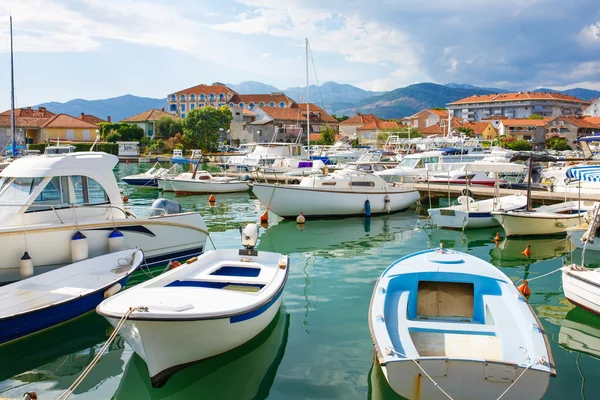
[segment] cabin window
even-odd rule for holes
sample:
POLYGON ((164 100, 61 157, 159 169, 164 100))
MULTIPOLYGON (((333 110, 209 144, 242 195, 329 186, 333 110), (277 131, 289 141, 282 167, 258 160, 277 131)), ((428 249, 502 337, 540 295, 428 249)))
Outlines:
POLYGON ((422 319, 433 318, 465 318, 472 319, 474 315, 474 285, 470 283, 442 282, 429 281, 420 281, 418 285, 417 304, 417 316, 422 319))
POLYGON ((84 205, 105 204, 109 203, 106 193, 100 184, 91 178, 83 176, 72 176, 70 177, 75 196, 75 204, 80 205, 84 205))
MULTIPOLYGON (((53 177, 46 185, 34 201, 28 210, 28 212, 33 212, 52 209, 56 207, 69 206, 69 190, 67 177, 53 177)), ((44 178, 36 178, 36 180, 41 180, 44 178)))
POLYGON ((337 182, 324 182, 323 181, 322 186, 335 186, 337 182))
MULTIPOLYGON (((0 194, 0 208, 5 208, 5 206, 23 205, 34 191, 41 181, 41 178, 22 178, 18 177, 16 178, 5 178, 2 183, 2 188, 0 194)), ((6 207, 7 211, 13 212, 15 211, 13 207, 6 207)))
POLYGON ((350 186, 363 187, 373 187, 375 186, 374 182, 364 181, 358 181, 354 182, 350 182, 350 186))

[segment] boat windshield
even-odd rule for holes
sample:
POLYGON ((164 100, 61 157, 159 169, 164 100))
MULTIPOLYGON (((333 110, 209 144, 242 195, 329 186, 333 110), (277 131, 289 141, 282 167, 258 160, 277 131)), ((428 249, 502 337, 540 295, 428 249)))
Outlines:
POLYGON ((398 166, 398 167, 405 168, 415 168, 421 159, 417 158, 404 158, 400 163, 398 166))
POLYGON ((15 211, 13 206, 25 204, 33 192, 42 180, 42 178, 23 178, 19 177, 15 178, 11 177, 4 177, 0 183, 0 210, 5 211, 15 211))

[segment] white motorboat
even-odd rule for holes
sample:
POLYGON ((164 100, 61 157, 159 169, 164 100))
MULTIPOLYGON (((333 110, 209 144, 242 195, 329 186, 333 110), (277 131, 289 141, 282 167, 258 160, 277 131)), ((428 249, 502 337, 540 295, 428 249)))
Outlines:
POLYGON ((272 174, 276 174, 280 173, 292 176, 305 175, 319 173, 325 165, 322 160, 302 160, 294 158, 289 158, 278 158, 273 163, 268 166, 257 168, 260 172, 272 174))
POLYGON ((310 157, 309 153, 305 150, 301 144, 293 143, 287 143, 271 142, 269 143, 260 143, 248 154, 240 158, 232 158, 228 160, 227 167, 244 171, 254 171, 258 169, 267 169, 272 167, 279 160, 288 159, 293 159, 302 162, 308 162, 310 157))
POLYGON ((600 165, 595 165, 582 164, 575 166, 555 166, 549 167, 542 172, 542 180, 549 183, 552 191, 576 195, 580 193, 585 194, 595 194, 600 195, 600 165))
POLYGON ((166 175, 169 169, 162 167, 157 161, 150 169, 145 172, 138 174, 126 176, 120 179, 129 185, 141 187, 146 188, 158 188, 158 179, 166 175))
POLYGON ((249 189, 247 181, 232 177, 215 177, 207 171, 202 170, 191 173, 183 173, 174 178, 169 179, 168 182, 174 192, 179 195, 186 194, 201 194, 224 193, 243 192, 249 189))
POLYGON ((408 154, 403 157, 401 162, 394 167, 380 172, 376 172, 376 174, 382 176, 387 182, 399 182, 410 183, 424 181, 428 175, 427 166, 430 165, 443 163, 443 152, 439 151, 428 151, 422 153, 408 154))
POLYGON ((185 259, 202 253, 208 234, 202 215, 195 212, 182 212, 179 203, 159 198, 145 216, 138 216, 124 206, 113 170, 118 161, 116 156, 98 152, 82 152, 56 155, 27 156, 16 160, 0 173, 0 239, 4 254, 0 262, 0 282, 13 281, 19 279, 19 261, 26 250, 31 257, 37 274, 88 257, 95 257, 118 249, 138 247, 144 251, 148 265, 159 265, 174 259, 185 259), (118 242, 119 246, 110 246, 111 239, 118 242))
POLYGON ((584 215, 593 208, 595 203, 590 201, 569 201, 551 205, 541 206, 530 211, 526 210, 500 211, 493 211, 492 215, 504 229, 506 236, 549 235, 566 233, 567 229, 582 224, 584 215))
MULTIPOLYGON (((467 195, 463 195, 458 197, 459 204, 441 208, 429 209, 428 212, 433 224, 439 227, 461 229, 490 227, 499 225, 498 221, 494 219, 491 213, 498 210, 515 210, 523 208, 527 206, 527 197, 520 194, 500 197, 498 184, 499 182, 499 173, 523 171, 525 167, 519 164, 503 163, 490 163, 474 162, 465 164, 464 171, 483 172, 494 173, 496 183, 494 197, 490 199, 476 201, 471 197, 467 195)), ((469 193, 468 187, 466 187, 464 192, 469 193)))
POLYGON ((166 192, 174 192, 169 182, 169 179, 179 176, 182 172, 182 164, 173 164, 165 173, 157 177, 156 182, 157 180, 157 185, 159 190, 166 192))
POLYGON ((77 262, 56 270, 51 271, 0 287, 0 299, 2 306, 0 313, 0 345, 71 320, 93 310, 102 300, 115 294, 125 285, 130 275, 140 266, 144 259, 142 251, 134 249, 121 251, 77 262))
POLYGON ((303 178, 298 185, 253 183, 253 192, 262 203, 271 211, 283 218, 295 218, 300 214, 309 217, 323 218, 328 217, 375 215, 401 211, 405 210, 420 198, 418 191, 387 183, 379 176, 353 170, 342 170, 324 175, 314 175, 303 178))
MULTIPOLYGON (((488 186, 493 187, 496 183, 495 177, 489 177, 487 173, 480 171, 469 171, 466 169, 469 164, 461 163, 444 163, 440 164, 429 164, 426 166, 427 174, 423 180, 433 183, 437 183, 457 185, 461 185, 488 186)), ((502 185, 506 185, 506 180, 499 178, 498 183, 502 185)))
POLYGON ((282 292, 289 273, 289 258, 278 253, 258 252, 254 249, 258 235, 258 225, 252 224, 247 226, 242 235, 245 250, 217 250, 208 252, 184 265, 105 300, 96 309, 115 327, 123 317, 127 319, 119 333, 147 364, 153 386, 161 386, 173 373, 195 362, 215 356, 244 344, 264 330, 276 315, 282 302, 282 292))
POLYGON ((494 266, 474 256, 441 248, 411 254, 396 261, 385 270, 375 285, 368 316, 371 334, 375 348, 377 361, 392 389, 405 398, 414 399, 445 400, 449 398, 465 400, 486 399, 541 399, 547 390, 550 376, 555 375, 551 349, 544 330, 531 307, 509 278, 494 266))

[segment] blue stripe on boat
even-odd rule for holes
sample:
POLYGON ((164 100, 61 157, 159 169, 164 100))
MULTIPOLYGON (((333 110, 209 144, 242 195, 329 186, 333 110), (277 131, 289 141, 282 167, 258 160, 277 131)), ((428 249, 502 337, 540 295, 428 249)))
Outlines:
MULTIPOLYGON (((412 327, 408 327, 409 332, 437 333, 445 333, 465 335, 470 335, 493 336, 497 336, 497 333, 493 331, 462 330, 455 330, 439 328, 430 328, 412 327)), ((440 321, 431 320, 427 322, 438 322, 440 321)), ((494 327, 491 324, 490 327, 494 327)))
MULTIPOLYGON (((81 297, 77 297, 70 301, 53 306, 47 307, 38 311, 33 311, 13 317, 10 317, 0 320, 0 344, 2 344, 46 329, 75 318, 95 309, 104 299, 104 292, 107 288, 113 286, 116 282, 81 297)), ((126 276, 118 282, 124 287, 130 276, 126 276)))
POLYGON ((491 213, 484 213, 486 212, 480 213, 472 213, 470 212, 469 214, 469 218, 490 218, 492 217, 491 213))
POLYGON ((274 298, 267 303, 260 307, 254 310, 247 313, 231 317, 230 320, 231 323, 235 323, 245 321, 253 318, 260 315, 269 309, 280 297, 283 291, 283 285, 280 290, 274 298))
POLYGON ((210 274, 212 275, 223 276, 249 277, 257 277, 260 273, 260 268, 252 268, 232 266, 224 266, 210 274))
POLYGON ((203 281, 186 281, 176 280, 165 286, 166 287, 199 287, 206 288, 221 289, 227 286, 231 285, 247 287, 255 287, 261 289, 266 285, 260 284, 239 283, 225 282, 203 281))

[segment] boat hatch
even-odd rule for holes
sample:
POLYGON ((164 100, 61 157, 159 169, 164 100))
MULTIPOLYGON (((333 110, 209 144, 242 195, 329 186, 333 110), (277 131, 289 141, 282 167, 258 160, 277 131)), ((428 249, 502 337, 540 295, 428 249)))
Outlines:
POLYGON ((441 209, 440 210, 440 215, 447 216, 455 216, 455 210, 441 209))
POLYGON ((211 273, 211 275, 223 276, 250 277, 258 277, 260 273, 260 268, 249 267, 231 266, 223 266, 211 273))
POLYGON ((466 322, 470 322, 474 316, 474 287, 473 283, 442 282, 430 281, 419 281, 418 285, 417 304, 417 317, 420 319, 457 319, 466 322))
POLYGON ((262 284, 255 284, 234 282, 230 282, 194 280, 177 280, 168 284, 166 287, 191 287, 204 288, 219 289, 236 291, 247 292, 258 292, 266 285, 262 284))

